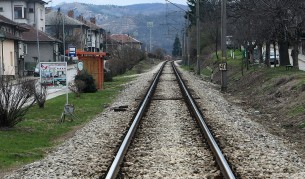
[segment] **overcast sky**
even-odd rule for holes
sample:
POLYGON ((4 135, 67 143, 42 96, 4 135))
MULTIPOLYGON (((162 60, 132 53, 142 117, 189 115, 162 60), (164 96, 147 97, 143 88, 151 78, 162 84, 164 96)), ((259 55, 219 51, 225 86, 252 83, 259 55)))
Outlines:
MULTIPOLYGON (((70 3, 77 2, 89 4, 106 5, 127 5, 135 4, 150 3, 169 3, 165 0, 84 0, 86 1, 82 0, 51 0, 53 1, 49 3, 48 6, 55 6, 64 2, 66 3, 70 3)), ((168 0, 171 2, 177 4, 181 4, 186 5, 187 0, 168 0)))

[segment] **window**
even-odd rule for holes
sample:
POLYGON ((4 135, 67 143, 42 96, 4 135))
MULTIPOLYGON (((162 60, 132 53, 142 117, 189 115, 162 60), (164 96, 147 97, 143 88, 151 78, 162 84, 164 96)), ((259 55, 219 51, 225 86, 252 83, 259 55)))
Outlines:
POLYGON ((0 7, 0 12, 3 12, 3 7, 0 7))
POLYGON ((14 18, 17 19, 21 19, 25 18, 25 12, 23 7, 21 6, 15 6, 14 9, 14 18))
POLYGON ((29 13, 34 13, 34 8, 29 8, 29 13))
POLYGON ((69 29, 68 31, 68 35, 71 36, 73 36, 73 29, 69 29))
POLYGON ((88 42, 91 42, 91 34, 88 34, 87 39, 88 42))
POLYGON ((26 54, 27 54, 27 44, 23 44, 23 53, 26 54))

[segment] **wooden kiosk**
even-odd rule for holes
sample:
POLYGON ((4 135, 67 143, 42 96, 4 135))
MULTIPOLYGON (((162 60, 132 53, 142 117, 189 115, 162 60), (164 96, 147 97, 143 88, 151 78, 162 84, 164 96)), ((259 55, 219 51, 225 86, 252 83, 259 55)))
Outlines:
POLYGON ((88 52, 84 51, 76 50, 76 54, 78 58, 78 61, 83 63, 83 69, 81 70, 86 70, 88 73, 92 75, 95 80, 95 82, 98 90, 99 89, 103 89, 104 73, 104 58, 106 57, 106 53, 104 52, 88 52))

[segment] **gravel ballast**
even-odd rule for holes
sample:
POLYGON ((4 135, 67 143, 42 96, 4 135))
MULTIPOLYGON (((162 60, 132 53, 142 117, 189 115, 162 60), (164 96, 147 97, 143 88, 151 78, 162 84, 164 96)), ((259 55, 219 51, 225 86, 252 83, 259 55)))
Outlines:
POLYGON ((305 166, 301 158, 297 155, 296 151, 290 149, 289 142, 282 139, 267 132, 263 126, 251 120, 249 113, 245 112, 242 108, 237 106, 232 103, 228 102, 220 91, 220 87, 208 82, 203 81, 201 77, 192 74, 181 70, 184 79, 188 80, 187 85, 194 91, 194 95, 200 97, 197 101, 203 112, 210 127, 219 142, 220 147, 234 170, 244 178, 304 178, 305 174, 305 166))
POLYGON ((165 66, 151 103, 141 122, 134 139, 126 155, 124 165, 122 172, 124 178, 196 178, 215 178, 220 176, 220 171, 216 168, 216 163, 210 150, 197 125, 196 120, 192 118, 185 103, 177 81, 172 68, 168 62, 165 66))

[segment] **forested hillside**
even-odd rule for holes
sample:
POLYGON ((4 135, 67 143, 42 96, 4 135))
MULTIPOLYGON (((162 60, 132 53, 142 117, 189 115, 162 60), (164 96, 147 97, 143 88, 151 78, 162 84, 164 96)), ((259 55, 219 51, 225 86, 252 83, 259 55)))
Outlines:
POLYGON ((138 4, 126 6, 104 5, 97 5, 81 3, 66 3, 53 7, 54 10, 60 7, 63 12, 67 12, 68 10, 75 9, 75 17, 82 14, 87 20, 91 17, 96 17, 97 24, 102 26, 105 29, 113 34, 122 33, 129 34, 144 43, 149 50, 150 36, 151 35, 152 50, 160 47, 165 49, 169 53, 171 53, 173 43, 177 33, 181 39, 182 34, 181 30, 185 25, 184 13, 188 6, 181 5, 175 6, 171 4, 152 3, 150 4, 138 4), (150 35, 150 30, 147 26, 147 22, 153 22, 150 35))

